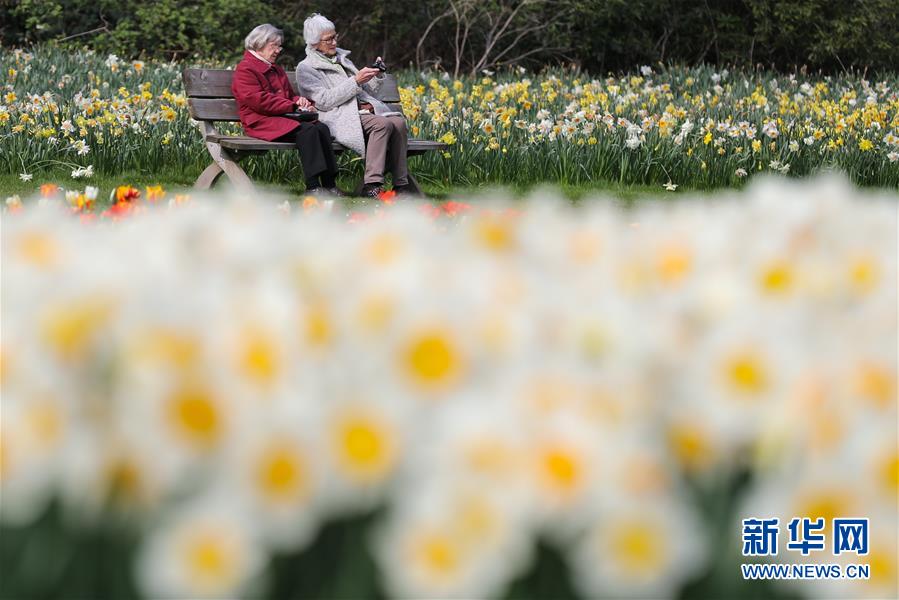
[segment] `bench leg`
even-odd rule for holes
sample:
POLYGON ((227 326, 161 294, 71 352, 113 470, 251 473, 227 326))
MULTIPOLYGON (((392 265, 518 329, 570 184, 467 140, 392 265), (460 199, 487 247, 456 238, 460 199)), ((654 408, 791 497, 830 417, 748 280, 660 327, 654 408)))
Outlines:
POLYGON ((425 196, 418 182, 414 176, 410 172, 407 177, 408 179, 408 185, 413 189, 414 193, 420 196, 425 196))
POLYGON ((210 189, 224 172, 220 166, 217 163, 213 162, 204 170, 194 184, 194 188, 200 190, 206 190, 210 189))
MULTIPOLYGON (((206 147, 215 164, 228 178, 234 187, 246 191, 254 190, 252 182, 238 164, 239 158, 233 155, 218 143, 213 141, 209 141, 209 137, 217 131, 208 121, 200 121, 199 126, 204 135, 206 147)), ((196 184, 197 187, 209 180, 209 187, 222 172, 216 173, 211 164, 201 175, 196 184)))
MULTIPOLYGON (((226 149, 219 147, 218 156, 213 155, 218 165, 224 172, 234 187, 246 191, 252 191, 254 187, 250 178, 246 174, 235 159, 226 149)), ((212 145, 208 142, 207 145, 212 145)))
POLYGON ((222 149, 222 168, 234 186, 239 189, 248 191, 253 189, 253 181, 226 151, 222 149))

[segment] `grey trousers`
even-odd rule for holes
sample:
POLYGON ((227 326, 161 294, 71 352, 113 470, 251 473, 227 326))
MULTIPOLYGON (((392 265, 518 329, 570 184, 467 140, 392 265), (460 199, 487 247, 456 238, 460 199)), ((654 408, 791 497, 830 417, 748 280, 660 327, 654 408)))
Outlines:
POLYGON ((393 186, 408 185, 407 144, 408 136, 405 118, 401 116, 385 116, 362 114, 360 118, 363 131, 366 138, 366 146, 364 184, 379 184, 384 182, 385 169, 393 174, 393 186))

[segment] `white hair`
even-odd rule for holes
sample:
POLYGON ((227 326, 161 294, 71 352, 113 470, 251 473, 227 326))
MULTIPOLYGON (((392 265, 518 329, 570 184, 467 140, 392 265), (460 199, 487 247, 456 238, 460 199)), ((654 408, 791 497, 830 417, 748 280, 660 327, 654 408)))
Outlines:
POLYGON ((247 50, 260 50, 269 43, 276 40, 283 42, 284 37, 282 30, 277 28, 270 24, 266 23, 255 27, 247 36, 244 43, 247 50))
POLYGON ((322 15, 315 12, 305 20, 303 30, 304 39, 307 46, 313 46, 319 43, 323 33, 329 31, 336 31, 334 23, 322 15))

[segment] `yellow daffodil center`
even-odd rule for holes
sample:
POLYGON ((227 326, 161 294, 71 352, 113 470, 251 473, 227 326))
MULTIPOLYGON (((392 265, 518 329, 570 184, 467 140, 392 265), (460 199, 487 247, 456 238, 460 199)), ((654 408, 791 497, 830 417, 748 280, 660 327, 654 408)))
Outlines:
POLYGON ((170 417, 177 431, 190 443, 202 446, 208 446, 217 441, 221 429, 220 417, 212 393, 200 386, 188 385, 176 391, 170 399, 170 417))
POLYGON ((396 236, 388 234, 382 234, 371 240, 368 249, 368 254, 374 263, 381 265, 386 265, 394 261, 400 254, 402 247, 401 241, 396 236))
POLYGON ((476 235, 479 242, 488 249, 496 251, 502 251, 510 249, 514 246, 515 242, 514 232, 510 223, 504 221, 497 217, 483 217, 475 226, 476 235))
POLYGON ((59 409, 49 400, 41 400, 28 409, 26 416, 30 431, 40 446, 46 448, 54 445, 60 440, 63 431, 64 421, 59 409))
POLYGON ((236 557, 225 546, 224 541, 219 536, 212 533, 204 533, 189 542, 187 549, 187 561, 192 581, 197 588, 203 590, 213 590, 226 587, 228 582, 234 575, 236 557))
POLYGON ((493 534, 498 525, 498 516, 495 509, 486 501, 482 498, 470 496, 462 500, 458 508, 458 525, 457 529, 465 543, 475 543, 482 542, 493 534))
POLYGON ((861 293, 869 292, 875 288, 879 280, 879 271, 875 262, 870 257, 857 260, 851 264, 849 271, 849 278, 852 285, 855 290, 861 293))
POLYGON ((111 314, 111 307, 108 302, 96 299, 87 299, 58 308, 47 316, 43 324, 43 336, 46 343, 65 359, 73 359, 80 358, 87 349, 88 345, 95 335, 108 320, 111 314))
POLYGON ((769 384, 765 366, 760 358, 755 353, 746 352, 732 357, 726 366, 728 382, 732 388, 745 394, 760 394, 767 390, 769 384))
POLYGON ((769 266, 763 270, 761 277, 761 286, 765 292, 773 294, 782 294, 786 292, 791 288, 794 278, 792 270, 789 265, 783 262, 779 262, 769 266))
POLYGON ((801 499, 799 504, 800 510, 796 514, 797 517, 806 517, 812 519, 825 518, 825 523, 829 523, 835 518, 845 517, 850 515, 851 501, 848 496, 836 490, 817 490, 817 491, 807 495, 801 499))
POLYGON ((173 329, 160 328, 138 336, 132 347, 132 355, 135 359, 161 363, 184 370, 188 370, 195 365, 199 358, 200 352, 200 345, 195 337, 173 329))
POLYGON ((470 445, 465 452, 466 466, 476 473, 491 476, 496 476, 509 471, 514 463, 514 453, 508 447, 501 443, 489 440, 478 440, 470 445))
POLYGON ((423 535, 418 541, 416 549, 418 561, 425 569, 428 574, 439 579, 447 579, 455 573, 459 565, 460 560, 459 551, 454 542, 446 535, 432 532, 423 535))
POLYGON ((641 575, 651 573, 658 569, 664 558, 664 547, 658 532, 650 525, 640 522, 631 522, 620 526, 616 526, 612 536, 611 544, 614 560, 620 561, 622 566, 628 573, 641 575))
POLYGON ((293 499, 305 490, 306 483, 304 466, 296 448, 287 445, 272 447, 263 455, 259 463, 257 472, 258 484, 266 497, 273 500, 293 499))
POLYGON ((879 469, 884 490, 893 496, 894 502, 899 492, 899 452, 896 452, 894 448, 892 453, 883 460, 879 469))
POLYGON ((277 347, 271 336, 259 331, 246 333, 241 354, 240 366, 246 376, 251 380, 260 385, 271 384, 276 378, 280 369, 280 359, 277 347))
POLYGON ((340 462, 353 478, 367 480, 383 476, 390 466, 392 456, 391 445, 387 439, 388 433, 383 424, 374 419, 364 415, 354 415, 342 419, 338 426, 337 443, 337 449, 340 462))
POLYGON ((544 480, 554 492, 566 495, 574 492, 581 482, 582 470, 579 458, 569 449, 556 447, 545 450, 541 458, 541 467, 544 480))
POLYGON ((708 465, 712 455, 712 445, 707 433, 698 427, 686 424, 672 426, 668 433, 669 444, 681 465, 688 470, 698 470, 708 465))
POLYGON ((895 402, 896 379, 887 369, 872 363, 867 363, 859 366, 856 375, 855 388, 858 394, 864 398, 871 401, 879 407, 886 407, 895 402))
POLYGON ((51 267, 56 264, 59 259, 60 251, 57 243, 51 236, 38 232, 34 232, 23 235, 18 244, 18 252, 22 259, 36 266, 43 268, 51 267))
POLYGON ((683 279, 685 275, 689 272, 691 265, 691 256, 688 249, 680 245, 671 245, 663 248, 660 252, 658 257, 656 266, 659 277, 664 283, 673 284, 683 279))
POLYGON ((869 555, 865 557, 866 561, 870 566, 870 580, 874 585, 895 586, 897 579, 897 555, 885 547, 872 546, 869 555))
POLYGON ((373 296, 364 300, 360 305, 357 314, 357 320, 360 327, 369 332, 375 333, 381 331, 386 327, 393 315, 394 305, 391 299, 387 297, 373 296))
POLYGON ((308 307, 305 320, 305 339, 312 347, 323 347, 328 345, 332 339, 333 335, 332 323, 329 312, 325 305, 321 303, 316 303, 308 307))
POLYGON ((405 357, 407 370, 417 382, 428 387, 439 387, 449 382, 456 374, 460 366, 460 361, 458 353, 453 343, 445 333, 438 331, 426 331, 415 337, 408 346, 405 357))
POLYGON ((132 502, 137 501, 143 494, 144 488, 141 470, 134 460, 127 458, 121 458, 114 461, 108 468, 106 478, 110 496, 116 499, 132 502))

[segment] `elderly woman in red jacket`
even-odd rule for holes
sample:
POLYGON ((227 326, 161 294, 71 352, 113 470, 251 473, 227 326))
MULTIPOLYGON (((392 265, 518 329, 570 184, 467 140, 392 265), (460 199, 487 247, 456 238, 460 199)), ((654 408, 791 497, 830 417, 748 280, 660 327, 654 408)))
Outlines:
POLYGON ((247 135, 268 141, 288 142, 295 144, 299 152, 308 191, 313 192, 323 189, 335 195, 344 195, 336 186, 335 180, 337 169, 333 151, 331 134, 328 126, 318 120, 304 122, 281 116, 287 113, 301 111, 315 111, 314 103, 294 92, 283 68, 274 63, 282 49, 283 31, 269 24, 263 24, 254 28, 246 38, 244 57, 237 66, 233 77, 232 90, 238 105, 240 120, 247 135))

